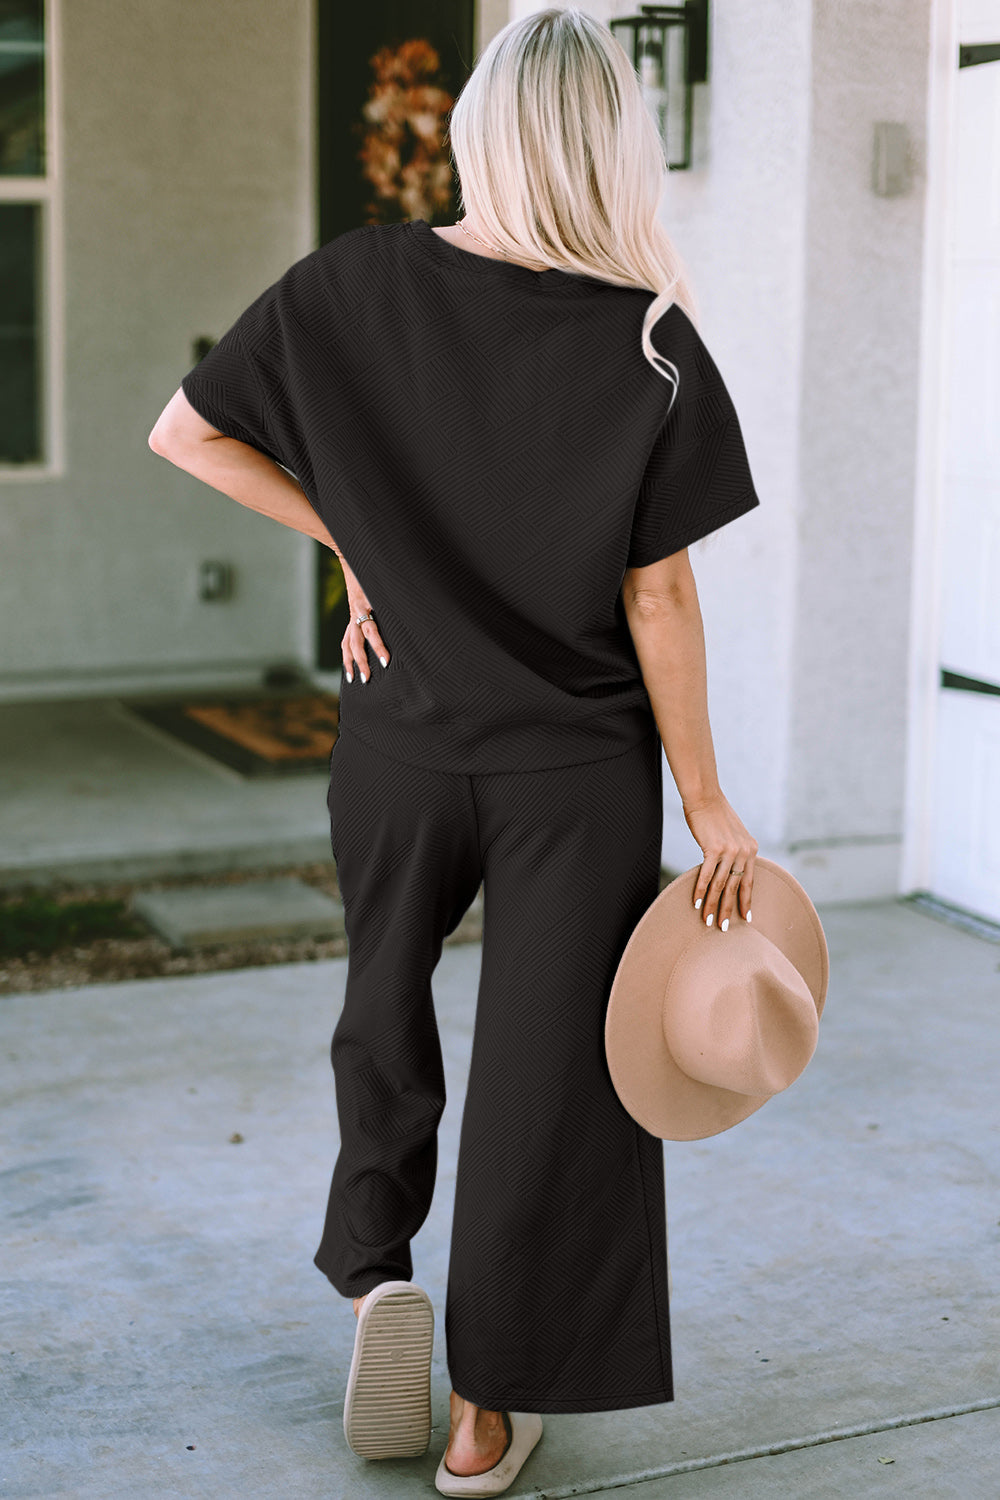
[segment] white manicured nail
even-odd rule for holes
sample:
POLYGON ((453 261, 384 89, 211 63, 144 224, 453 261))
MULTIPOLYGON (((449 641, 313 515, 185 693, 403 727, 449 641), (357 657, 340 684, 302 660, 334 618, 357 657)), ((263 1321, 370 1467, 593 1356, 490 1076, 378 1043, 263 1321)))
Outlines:
POLYGON ((387 660, 383 655, 379 659, 384 669, 387 665, 387 660))
POLYGON ((721 931, 727 931, 729 924, 729 919, 727 918, 722 921, 721 926, 721 931))
POLYGON ((706 925, 711 927, 714 917, 714 913, 710 913, 706 919, 706 925))
POLYGON ((349 683, 353 682, 353 675, 349 672, 345 674, 348 682, 349 683))
POLYGON ((701 908, 703 898, 698 898, 694 903, 696 911, 701 908))
POLYGON ((746 916, 746 921, 751 924, 752 921, 752 912, 748 909, 746 916))

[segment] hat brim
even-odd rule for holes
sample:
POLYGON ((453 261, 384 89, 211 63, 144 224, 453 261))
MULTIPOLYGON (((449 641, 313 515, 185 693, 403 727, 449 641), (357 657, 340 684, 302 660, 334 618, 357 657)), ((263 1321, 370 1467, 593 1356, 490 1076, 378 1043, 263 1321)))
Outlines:
MULTIPOLYGON (((676 878, 650 903, 624 948, 612 985, 605 1019, 605 1048, 612 1082, 624 1107, 646 1131, 663 1139, 696 1140, 723 1132, 761 1108, 773 1095, 751 1097, 692 1079, 674 1060, 664 1037, 662 1014, 664 991, 676 960, 691 941, 725 941, 725 935, 706 928, 701 914, 693 908, 693 892, 701 868, 700 863, 676 878)), ((785 954, 806 981, 820 1017, 825 1003, 829 976, 828 948, 820 919, 806 891, 790 873, 774 861, 758 856, 755 862, 752 906, 753 926, 785 954)))

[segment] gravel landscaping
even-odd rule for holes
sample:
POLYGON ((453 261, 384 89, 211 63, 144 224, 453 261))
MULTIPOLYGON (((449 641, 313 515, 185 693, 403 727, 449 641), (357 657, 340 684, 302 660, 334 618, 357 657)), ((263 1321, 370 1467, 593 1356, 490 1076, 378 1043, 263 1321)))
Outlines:
MULTIPOLYGON (((312 962, 347 955, 346 938, 255 941, 225 944, 198 951, 175 951, 153 932, 133 937, 101 937, 46 953, 0 954, 0 995, 170 975, 178 975, 298 962, 312 962)), ((0 904, 8 907, 28 896, 42 895, 60 904, 121 899, 128 903, 135 892, 182 886, 232 884, 291 875, 338 901, 340 897, 335 865, 329 861, 302 865, 245 869, 234 872, 85 885, 60 883, 42 888, 35 887, 4 890, 0 904)), ((481 928, 478 903, 473 906, 457 930, 446 939, 447 944, 480 940, 481 928)))

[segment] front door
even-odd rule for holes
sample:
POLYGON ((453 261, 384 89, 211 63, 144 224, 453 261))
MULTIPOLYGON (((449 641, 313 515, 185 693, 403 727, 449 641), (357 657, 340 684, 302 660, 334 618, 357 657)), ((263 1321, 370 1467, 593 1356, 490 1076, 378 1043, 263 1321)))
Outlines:
MULTIPOLYGON (((322 244, 359 225, 422 218, 433 224, 453 222, 457 214, 457 180, 449 170, 442 190, 439 167, 450 159, 446 141, 447 113, 473 66, 474 0, 425 0, 417 7, 405 0, 369 0, 361 6, 344 6, 340 0, 317 0, 317 120, 319 239, 322 244), (444 127, 430 144, 421 129, 429 109, 444 127), (367 119, 363 110, 370 103, 383 121, 367 119)), ((315 662, 320 671, 335 671, 342 667, 341 641, 349 620, 343 572, 333 552, 316 542, 317 606, 315 662)), ((335 521, 329 527, 337 541, 335 521)))

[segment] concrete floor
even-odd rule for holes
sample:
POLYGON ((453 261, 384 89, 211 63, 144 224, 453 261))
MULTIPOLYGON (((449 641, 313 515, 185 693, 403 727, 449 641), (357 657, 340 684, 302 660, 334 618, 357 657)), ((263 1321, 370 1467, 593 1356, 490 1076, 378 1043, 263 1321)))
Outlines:
POLYGON ((77 881, 122 880, 292 864, 330 859, 329 815, 326 804, 327 772, 249 779, 143 719, 115 698, 0 703, 0 889, 57 878, 77 881))
MULTIPOLYGON (((355 1328, 352 1310, 313 1266, 337 1141, 329 1042, 342 997, 346 959, 4 997, 2 1421, 0 1492, 6 1497, 340 1500, 399 1500, 428 1494, 447 1433, 448 1390, 443 1311, 455 1160, 481 950, 446 948, 434 984, 448 1083, 435 1207, 413 1244, 415 1280, 431 1293, 438 1315, 433 1381, 435 1433, 420 1460, 361 1461, 346 1447, 340 1417, 355 1328)), ((551 1499, 611 1490, 643 1500, 908 1497, 995 1500, 1000 1490, 1000 1136, 1000 947, 898 902, 820 908, 831 952, 831 984, 817 1052, 802 1078, 747 1121, 710 1141, 664 1144, 673 1291, 675 1403, 611 1413, 545 1416, 545 1435, 508 1495, 551 1499)))

